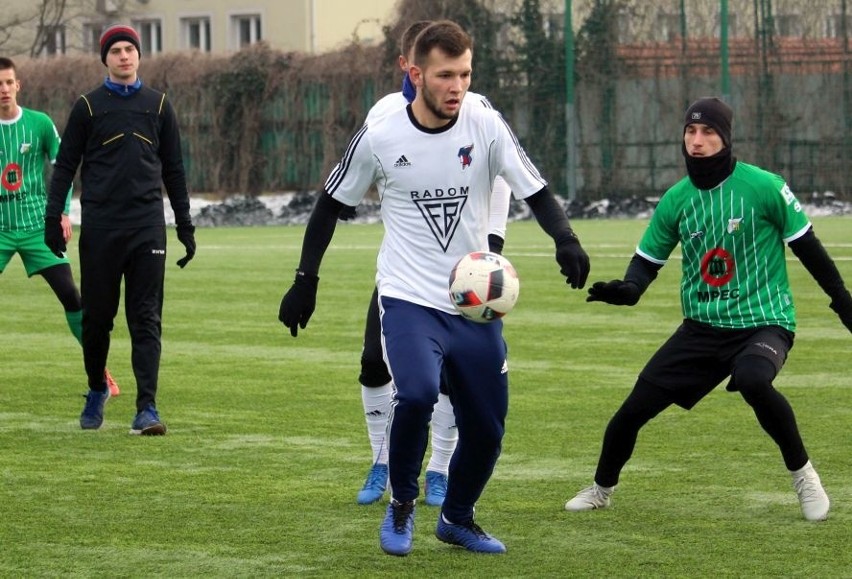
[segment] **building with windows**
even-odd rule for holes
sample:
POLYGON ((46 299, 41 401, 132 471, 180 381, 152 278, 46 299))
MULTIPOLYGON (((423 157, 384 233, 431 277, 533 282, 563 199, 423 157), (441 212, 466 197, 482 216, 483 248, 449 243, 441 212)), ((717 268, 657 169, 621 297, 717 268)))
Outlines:
MULTIPOLYGON (((0 16, 0 53, 11 55, 46 55, 97 52, 98 38, 103 27, 116 22, 132 23, 141 33, 143 54, 190 50, 223 54, 262 40, 275 49, 315 54, 332 50, 354 40, 368 44, 383 41, 382 27, 396 19, 397 0, 251 0, 247 1, 228 0, 4 0, 0 16)), ((591 22, 612 22, 611 37, 619 44, 674 42, 684 38, 720 38, 722 25, 720 0, 572 0, 574 33, 591 22), (611 21, 600 17, 608 12, 615 16, 611 21)), ((771 35, 806 39, 847 37, 852 29, 852 14, 845 8, 846 0, 727 0, 726 30, 729 38, 771 35)), ((544 36, 562 35, 565 0, 540 0, 544 36)), ((501 45, 507 45, 512 38, 511 16, 518 7, 518 0, 478 0, 506 25, 501 45)))
POLYGON ((4 0, 4 9, 0 19, 15 24, 13 34, 0 45, 0 52, 12 55, 49 55, 97 52, 100 33, 108 25, 118 22, 131 23, 140 33, 143 54, 149 55, 182 50, 195 50, 212 53, 229 53, 262 40, 277 50, 319 53, 338 48, 354 40, 369 44, 382 42, 383 29, 395 16, 396 0, 371 0, 367 3, 348 0, 252 0, 248 2, 223 0, 4 0), (59 16, 57 8, 63 4, 64 8, 59 16))

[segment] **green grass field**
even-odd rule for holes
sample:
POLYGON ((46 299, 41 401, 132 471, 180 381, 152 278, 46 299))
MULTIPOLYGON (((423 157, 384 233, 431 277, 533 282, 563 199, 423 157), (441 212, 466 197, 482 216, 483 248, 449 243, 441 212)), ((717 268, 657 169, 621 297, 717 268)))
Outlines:
MULTIPOLYGON (((116 319, 109 367, 123 388, 123 395, 108 402, 104 427, 95 433, 78 429, 85 383, 80 350, 53 295, 40 278, 27 280, 17 257, 0 278, 0 304, 3 310, 0 377, 0 576, 167 577, 347 576, 608 577, 852 576, 852 338, 827 305, 826 297, 797 261, 789 261, 799 312, 798 342, 776 384, 793 404, 808 449, 833 503, 828 522, 804 522, 778 451, 739 396, 717 389, 691 412, 671 408, 642 430, 634 456, 624 472, 611 510, 578 514, 563 511, 564 502, 591 481, 605 425, 631 387, 641 366, 679 322, 679 262, 674 258, 635 309, 585 303, 585 292, 568 289, 559 275, 550 241, 532 222, 510 224, 505 252, 521 276, 521 298, 504 326, 510 350, 510 408, 503 454, 476 511, 480 524, 508 545, 506 556, 477 556, 441 543, 433 535, 437 509, 419 505, 413 554, 405 558, 388 557, 378 549, 378 530, 387 502, 361 508, 354 500, 371 461, 357 380, 364 317, 371 288, 381 226, 342 224, 323 263, 317 309, 307 329, 294 340, 276 319, 280 298, 292 280, 304 227, 199 229, 197 258, 183 271, 174 265, 182 249, 170 232, 159 407, 170 434, 146 439, 127 435, 135 410, 128 335, 122 309, 116 319)), ((620 278, 646 222, 637 220, 574 222, 593 263, 590 281, 620 278)), ((848 282, 852 283, 852 219, 819 218, 815 227, 848 282)), ((76 239, 70 251, 77 273, 76 239)))

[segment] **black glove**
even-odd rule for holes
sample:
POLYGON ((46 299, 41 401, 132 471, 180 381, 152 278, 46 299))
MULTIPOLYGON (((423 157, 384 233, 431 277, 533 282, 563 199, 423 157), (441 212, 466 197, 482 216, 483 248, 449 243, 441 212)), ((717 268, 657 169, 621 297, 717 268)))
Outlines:
POLYGON ((352 206, 344 205, 344 206, 339 215, 338 214, 338 219, 342 221, 348 221, 356 218, 357 214, 357 206, 352 206))
POLYGON ((183 258, 179 259, 176 263, 180 268, 184 268, 194 257, 196 250, 196 244, 194 236, 195 228, 192 224, 188 224, 177 225, 177 235, 178 239, 184 246, 186 250, 186 254, 183 258))
POLYGON ((496 234, 488 234, 488 241, 489 251, 497 254, 501 254, 504 246, 504 238, 496 234))
POLYGON ((638 303, 641 293, 638 285, 629 281, 613 280, 609 282, 595 282, 588 290, 589 295, 586 299, 587 302, 600 301, 615 305, 624 305, 631 306, 638 303))
POLYGON ((297 270, 293 285, 283 297, 280 305, 278 318, 285 326, 289 328, 292 336, 297 337, 298 327, 305 328, 315 309, 318 284, 318 276, 297 270))
POLYGON ((830 305, 831 309, 837 313, 842 323, 852 332, 852 297, 847 293, 844 298, 837 300, 833 300, 830 305))
POLYGON ((556 260, 560 266, 560 271, 566 278, 566 283, 570 284, 573 289, 583 288, 586 282, 590 269, 590 261, 588 256, 581 246, 577 237, 572 233, 558 239, 556 243, 556 260))
POLYGON ((44 241, 46 245, 56 257, 62 258, 67 249, 62 228, 60 217, 45 217, 45 222, 44 241))

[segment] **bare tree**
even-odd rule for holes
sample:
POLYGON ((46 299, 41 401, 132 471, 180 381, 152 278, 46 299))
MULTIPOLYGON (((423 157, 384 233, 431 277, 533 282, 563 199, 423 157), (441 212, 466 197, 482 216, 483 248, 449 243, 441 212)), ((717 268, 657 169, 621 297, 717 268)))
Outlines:
POLYGON ((4 0, 4 7, 0 14, 0 51, 7 54, 35 57, 45 54, 61 53, 70 48, 80 48, 81 26, 82 22, 101 22, 106 23, 120 19, 127 11, 127 0, 4 0))
POLYGON ((37 24, 36 32, 31 43, 29 51, 30 58, 40 55, 47 49, 52 47, 54 52, 56 52, 56 34, 62 29, 62 25, 66 16, 67 0, 43 0, 39 3, 36 3, 34 20, 37 24))

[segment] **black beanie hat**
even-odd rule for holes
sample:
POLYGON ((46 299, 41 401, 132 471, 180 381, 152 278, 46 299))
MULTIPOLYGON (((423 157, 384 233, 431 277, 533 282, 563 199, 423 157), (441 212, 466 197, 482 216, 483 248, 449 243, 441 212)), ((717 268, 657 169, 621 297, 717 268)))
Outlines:
POLYGON ((104 65, 106 65, 106 57, 112 44, 118 41, 127 41, 134 45, 141 58, 140 39, 138 33, 132 27, 125 25, 117 24, 107 28, 102 34, 100 38, 100 47, 101 59, 104 65))
POLYGON ((692 103, 686 112, 684 122, 684 132, 688 125, 696 123, 704 124, 713 128, 720 136, 724 144, 727 148, 731 148, 732 125, 733 111, 729 106, 717 97, 703 97, 692 103))

